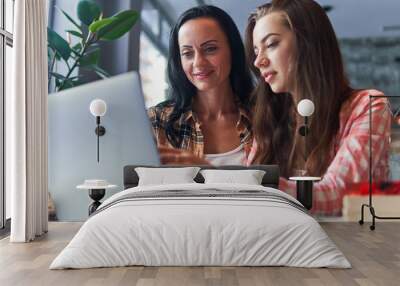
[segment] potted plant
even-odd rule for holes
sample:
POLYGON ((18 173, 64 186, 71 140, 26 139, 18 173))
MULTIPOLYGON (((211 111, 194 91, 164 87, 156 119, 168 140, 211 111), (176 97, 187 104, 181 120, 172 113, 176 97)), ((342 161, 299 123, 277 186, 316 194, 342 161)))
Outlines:
POLYGON ((102 78, 110 76, 105 70, 99 67, 100 49, 98 41, 113 41, 121 37, 126 33, 129 32, 139 18, 139 12, 132 10, 125 10, 107 18, 103 18, 103 13, 99 5, 92 0, 80 0, 77 6, 77 14, 80 24, 69 15, 64 10, 58 9, 73 25, 74 29, 66 30, 67 34, 67 40, 62 37, 56 32, 48 27, 48 61, 49 65, 48 69, 49 93, 51 87, 55 88, 51 91, 59 91, 85 83, 80 75, 73 72, 78 68, 87 70, 95 73, 102 78), (67 72, 63 74, 56 72, 56 62, 64 62, 67 68, 67 72), (78 38, 78 43, 71 45, 71 36, 78 38))

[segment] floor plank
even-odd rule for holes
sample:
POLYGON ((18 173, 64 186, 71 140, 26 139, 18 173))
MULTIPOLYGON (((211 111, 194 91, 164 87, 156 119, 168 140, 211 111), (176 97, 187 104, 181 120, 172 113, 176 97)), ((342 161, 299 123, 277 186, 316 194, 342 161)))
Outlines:
POLYGON ((0 240, 0 285, 4 286, 31 285, 64 285, 68 286, 79 285, 125 285, 148 286, 178 286, 182 285, 209 286, 222 285, 235 286, 294 285, 316 286, 320 285, 379 286, 399 285, 398 278, 400 271, 400 222, 378 222, 376 231, 370 231, 367 225, 360 226, 356 223, 336 222, 325 222, 321 224, 330 237, 343 252, 352 264, 353 269, 315 269, 280 267, 145 267, 141 266, 76 270, 64 270, 50 271, 48 267, 52 261, 71 239, 80 227, 82 223, 70 223, 50 222, 49 227, 49 233, 29 244, 18 243, 10 244, 8 238, 0 240))

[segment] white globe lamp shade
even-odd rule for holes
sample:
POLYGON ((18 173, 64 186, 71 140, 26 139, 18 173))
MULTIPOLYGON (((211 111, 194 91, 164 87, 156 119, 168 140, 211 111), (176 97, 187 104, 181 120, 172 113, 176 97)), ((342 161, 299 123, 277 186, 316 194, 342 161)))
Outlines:
POLYGON ((304 117, 308 117, 312 115, 314 112, 315 108, 314 104, 311 100, 307 99, 304 99, 300 101, 297 106, 297 110, 300 115, 304 117))
POLYGON ((95 99, 91 101, 90 106, 90 111, 93 116, 104 116, 106 112, 107 108, 106 102, 104 100, 100 99, 95 99))

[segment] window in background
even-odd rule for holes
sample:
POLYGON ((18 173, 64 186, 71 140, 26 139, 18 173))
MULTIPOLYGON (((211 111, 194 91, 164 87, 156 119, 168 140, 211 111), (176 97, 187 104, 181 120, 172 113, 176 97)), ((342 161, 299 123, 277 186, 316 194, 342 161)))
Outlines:
POLYGON ((143 22, 147 23, 149 25, 148 26, 153 34, 158 35, 160 32, 158 22, 159 24, 159 12, 153 8, 149 8, 142 10, 141 17, 143 22))
MULTIPOLYGON (((6 46, 5 53, 5 65, 6 63, 5 70, 5 95, 11 93, 11 79, 13 63, 12 50, 12 46, 11 46, 7 44, 6 46)), ((6 220, 10 218, 11 218, 11 194, 9 189, 5 189, 5 216, 6 220)))
POLYGON ((5 37, 2 32, 3 32, 2 28, 3 16, 2 3, 0 0, 0 229, 4 228, 5 220, 5 205, 4 182, 4 139, 4 102, 4 59, 4 55, 3 50, 4 52, 5 37))
POLYGON ((142 29, 140 39, 140 58, 139 71, 141 76, 146 105, 148 107, 155 105, 160 102, 165 100, 166 96, 167 87, 166 73, 169 35, 173 21, 162 1, 148 0, 144 0, 141 15, 141 25, 142 29))
POLYGON ((171 27, 168 23, 168 22, 164 20, 164 21, 160 22, 162 23, 161 25, 163 33, 161 35, 161 41, 167 48, 169 44, 169 39, 171 27))
POLYGON ((5 152, 4 148, 5 136, 4 132, 5 130, 4 126, 5 100, 7 94, 11 92, 11 84, 10 86, 13 63, 12 62, 13 33, 14 0, 0 0, 0 229, 1 227, 0 235, 1 235, 8 231, 9 223, 6 224, 6 220, 10 218, 11 214, 10 209, 10 195, 6 190, 4 182, 4 158, 5 152), (4 230, 5 224, 8 227, 4 230))
POLYGON ((5 0, 5 30, 11 33, 13 33, 13 24, 14 6, 14 0, 5 0))
POLYGON ((146 106, 147 107, 153 106, 160 102, 165 100, 166 96, 167 85, 166 80, 166 66, 167 64, 166 59, 156 47, 154 46, 145 33, 141 33, 140 40, 140 72, 142 83, 146 106))

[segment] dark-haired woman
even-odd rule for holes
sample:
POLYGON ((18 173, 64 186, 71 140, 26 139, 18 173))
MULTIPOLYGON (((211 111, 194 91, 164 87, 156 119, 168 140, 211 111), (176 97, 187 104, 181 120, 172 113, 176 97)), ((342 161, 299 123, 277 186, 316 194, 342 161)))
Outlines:
MULTIPOLYGON (((377 90, 355 90, 351 88, 344 72, 340 50, 334 31, 328 18, 322 7, 312 0, 274 0, 269 4, 261 6, 250 16, 246 34, 246 50, 250 62, 254 63, 253 70, 259 81, 254 94, 256 98, 253 126, 255 141, 247 163, 279 164, 283 175, 280 181, 280 189, 295 196, 295 182, 285 179, 296 174, 296 170, 304 169, 309 176, 319 176, 323 179, 314 185, 314 194, 313 209, 314 213, 326 215, 339 215, 342 210, 342 199, 346 189, 352 183, 368 180, 369 168, 369 95, 384 95, 377 90), (297 102, 307 98, 315 103, 315 111, 310 120, 310 131, 307 137, 308 157, 305 153, 304 137, 300 136, 298 130, 303 121, 296 111, 297 102)), ((383 97, 373 101, 371 107, 372 129, 373 179, 384 180, 388 178, 388 155, 391 118, 387 100, 383 97)))
POLYGON ((200 6, 188 10, 181 15, 171 33, 169 46, 168 69, 168 76, 170 88, 169 100, 149 109, 149 115, 161 153, 162 162, 170 164, 202 164, 209 163, 217 165, 232 164, 243 164, 250 150, 252 141, 251 122, 248 113, 249 96, 252 90, 252 83, 249 69, 245 59, 244 47, 238 30, 231 17, 222 10, 213 6, 200 6))

